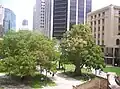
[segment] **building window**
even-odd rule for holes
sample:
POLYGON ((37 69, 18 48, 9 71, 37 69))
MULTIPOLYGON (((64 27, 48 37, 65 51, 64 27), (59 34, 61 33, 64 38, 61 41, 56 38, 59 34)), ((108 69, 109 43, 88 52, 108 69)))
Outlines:
POLYGON ((94 34, 94 38, 96 38, 96 34, 94 34))
POLYGON ((91 23, 91 27, 93 25, 92 21, 91 23))
POLYGON ((102 24, 104 24, 104 19, 102 19, 102 24))
POLYGON ((96 32, 96 27, 94 27, 94 32, 96 32))
POLYGON ((120 25, 118 25, 118 35, 120 35, 120 25))
POLYGON ((104 45, 104 40, 102 40, 102 45, 104 45))
POLYGON ((98 34, 98 38, 100 38, 100 34, 98 34))
POLYGON ((102 36, 104 36, 104 33, 102 33, 102 36))
POLYGON ((98 31, 100 31, 100 27, 98 27, 98 31))
POLYGON ((100 45, 100 40, 98 40, 98 45, 100 45))
POLYGON ((120 32, 120 26, 119 24, 118 29, 120 32))
POLYGON ((96 21, 94 21, 94 25, 96 25, 96 21))
POLYGON ((95 19, 97 17, 95 14, 95 19))
POLYGON ((100 14, 97 15, 100 17, 100 14))
POLYGON ((116 45, 119 45, 120 44, 120 40, 118 38, 116 41, 116 45))
POLYGON ((102 41, 104 38, 104 33, 102 33, 102 41))
POLYGON ((93 16, 91 16, 91 21, 93 18, 93 16))
POLYGON ((102 31, 104 31, 104 26, 102 26, 102 31))
POLYGON ((118 23, 120 23, 120 19, 119 17, 118 23))
POLYGON ((120 12, 119 10, 119 14, 120 16, 120 12))
POLYGON ((104 17, 105 13, 105 12, 103 12, 102 14, 104 17))
POLYGON ((98 20, 98 24, 100 24, 100 20, 98 20))

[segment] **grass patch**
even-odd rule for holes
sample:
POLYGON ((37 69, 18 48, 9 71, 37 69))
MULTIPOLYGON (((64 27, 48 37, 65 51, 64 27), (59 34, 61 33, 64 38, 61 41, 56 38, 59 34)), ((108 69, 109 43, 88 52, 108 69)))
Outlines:
POLYGON ((88 70, 84 68, 80 71, 82 71, 82 75, 80 76, 74 76, 74 74, 75 66, 71 64, 66 64, 65 67, 65 74, 63 71, 63 75, 64 74, 75 79, 83 81, 87 81, 87 80, 95 78, 95 75, 92 74, 92 71, 88 70))
POLYGON ((44 86, 55 86, 56 84, 51 80, 45 76, 41 74, 37 73, 36 74, 33 78, 32 76, 31 85, 31 87, 34 88, 42 88, 44 86), (43 79, 43 80, 40 79, 44 78, 43 79))
POLYGON ((105 72, 114 72, 118 75, 120 76, 120 67, 107 67, 102 70, 105 72))

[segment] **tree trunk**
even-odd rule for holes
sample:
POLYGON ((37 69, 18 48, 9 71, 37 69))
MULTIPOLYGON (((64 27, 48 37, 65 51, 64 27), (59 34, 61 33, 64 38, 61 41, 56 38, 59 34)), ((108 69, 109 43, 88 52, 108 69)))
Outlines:
POLYGON ((80 76, 81 74, 81 70, 80 66, 76 66, 75 69, 74 74, 75 72, 75 76, 80 76))
POLYGON ((21 76, 21 81, 24 82, 25 76, 23 76, 22 78, 21 76))
POLYGON ((59 60, 59 70, 61 65, 60 61, 59 60))

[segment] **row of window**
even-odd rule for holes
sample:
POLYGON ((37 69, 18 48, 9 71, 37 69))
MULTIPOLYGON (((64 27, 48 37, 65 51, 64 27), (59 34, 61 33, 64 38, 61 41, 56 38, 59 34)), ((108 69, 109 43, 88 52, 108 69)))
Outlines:
POLYGON ((39 26, 42 28, 44 28, 44 26, 39 26))
MULTIPOLYGON (((102 31, 104 31, 104 26, 102 26, 102 31)), ((96 32, 96 27, 94 27, 94 32, 96 32)), ((98 31, 100 31, 100 25, 98 28, 98 31)))
MULTIPOLYGON (((97 21, 95 21, 93 22, 91 22, 91 27, 93 24, 94 23, 95 26, 97 21)), ((105 20, 106 19, 102 19, 102 24, 104 24, 105 20)), ((101 20, 98 20, 98 24, 101 24, 101 20)))
MULTIPOLYGON (((100 33, 98 33, 98 39, 100 39, 100 33)), ((104 33, 102 33, 102 39, 104 39, 104 33)), ((96 38, 96 33, 94 33, 94 38, 96 38)))
MULTIPOLYGON (((98 40, 98 45, 100 45, 100 40, 98 40)), ((104 40, 102 40, 102 45, 104 45, 104 40)))
POLYGON ((98 17, 105 16, 105 12, 102 12, 102 14, 100 13, 97 15, 91 16, 91 20, 94 18, 98 17))

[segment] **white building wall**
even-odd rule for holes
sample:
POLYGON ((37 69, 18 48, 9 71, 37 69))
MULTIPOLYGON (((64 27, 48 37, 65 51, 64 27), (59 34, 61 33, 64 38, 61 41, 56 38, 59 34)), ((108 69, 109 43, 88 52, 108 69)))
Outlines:
POLYGON ((0 6, 0 25, 3 25, 4 13, 4 8, 1 4, 0 6))
POLYGON ((119 31, 118 33, 118 26, 120 25, 119 21, 120 15, 119 16, 120 7, 118 6, 111 5, 109 6, 108 6, 104 8, 97 10, 93 12, 90 12, 88 15, 87 21, 89 25, 90 24, 91 26, 91 22, 93 23, 92 28, 92 32, 93 36, 95 34, 94 29, 95 26, 96 28, 96 34, 95 41, 96 39, 96 44, 101 45, 102 45, 102 40, 104 40, 104 45, 107 47, 118 47, 116 44, 116 39, 120 39, 120 35, 118 35, 119 31), (100 39, 99 37, 100 41, 100 44, 98 44, 98 26, 100 26, 100 39), (102 39, 102 32, 103 34, 102 30, 102 26, 104 25, 104 35, 104 39, 102 39), (102 13, 105 12, 105 16, 102 16, 102 13), (98 24, 98 20, 100 20, 100 25, 98 24), (96 21, 96 26, 94 25, 94 21, 96 21), (104 19, 104 24, 102 22, 102 19, 104 19), (94 17, 96 15, 97 15, 96 20, 94 17), (90 18, 93 16, 93 19, 90 18), (98 15, 101 14, 100 17, 98 15))

